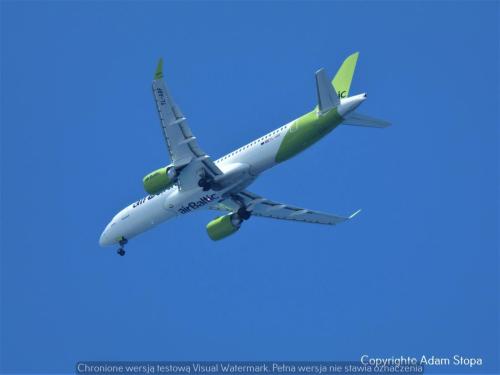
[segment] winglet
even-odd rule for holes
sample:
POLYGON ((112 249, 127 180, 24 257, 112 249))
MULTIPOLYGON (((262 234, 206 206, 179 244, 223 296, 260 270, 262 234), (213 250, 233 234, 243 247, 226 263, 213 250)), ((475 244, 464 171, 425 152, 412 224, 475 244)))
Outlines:
POLYGON ((363 210, 359 209, 357 211, 350 215, 348 219, 352 219, 353 218, 363 210))
POLYGON ((163 78, 163 60, 161 57, 158 63, 156 71, 154 77, 155 80, 158 80, 163 78))

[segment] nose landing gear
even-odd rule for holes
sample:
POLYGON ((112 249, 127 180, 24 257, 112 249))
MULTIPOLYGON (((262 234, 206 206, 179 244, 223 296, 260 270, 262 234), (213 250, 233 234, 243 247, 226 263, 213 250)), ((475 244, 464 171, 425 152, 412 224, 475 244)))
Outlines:
POLYGON ((124 256, 125 254, 124 246, 127 242, 128 244, 128 240, 123 237, 122 238, 119 242, 120 247, 117 251, 117 254, 121 256, 124 256))

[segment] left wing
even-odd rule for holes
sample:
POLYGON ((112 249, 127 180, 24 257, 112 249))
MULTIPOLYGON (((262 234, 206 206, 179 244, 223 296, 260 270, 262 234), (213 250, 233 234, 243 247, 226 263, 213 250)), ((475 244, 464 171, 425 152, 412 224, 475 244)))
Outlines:
POLYGON ((208 175, 213 178, 218 175, 222 174, 222 172, 204 151, 199 147, 195 137, 192 133, 183 114, 172 98, 167 88, 163 79, 163 60, 160 59, 154 78, 152 85, 154 95, 160 119, 162 129, 169 154, 174 166, 179 172, 178 180, 180 189, 186 190, 198 187, 199 178, 208 175))
POLYGON ((329 214, 313 210, 305 209, 293 206, 275 202, 259 196, 248 191, 243 191, 234 195, 215 205, 209 208, 227 212, 236 212, 243 206, 255 216, 267 217, 277 219, 299 221, 310 223, 324 224, 331 225, 335 225, 351 219, 362 210, 359 210, 347 217, 329 214))

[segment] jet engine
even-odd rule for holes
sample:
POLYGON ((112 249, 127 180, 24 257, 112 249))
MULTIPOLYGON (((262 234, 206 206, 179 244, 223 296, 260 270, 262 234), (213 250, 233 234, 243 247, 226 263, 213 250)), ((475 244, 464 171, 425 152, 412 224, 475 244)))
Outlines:
POLYGON ((217 218, 208 223, 206 227, 207 232, 210 238, 215 241, 222 239, 238 231, 240 227, 243 220, 237 213, 232 213, 217 218))
POLYGON ((177 172, 173 166, 170 165, 165 167, 158 169, 150 173, 143 178, 143 185, 146 192, 150 194, 157 194, 172 186, 176 182, 177 178, 177 172))

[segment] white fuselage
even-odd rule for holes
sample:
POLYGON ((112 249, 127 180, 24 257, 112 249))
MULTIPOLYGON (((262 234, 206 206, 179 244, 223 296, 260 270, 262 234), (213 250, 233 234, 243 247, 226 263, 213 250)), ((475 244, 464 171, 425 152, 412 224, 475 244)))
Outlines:
POLYGON ((285 125, 216 160, 215 163, 224 174, 234 172, 235 180, 233 184, 221 190, 211 190, 205 191, 201 188, 186 191, 180 190, 177 184, 157 195, 149 195, 130 205, 119 212, 106 227, 102 233, 99 242, 102 247, 117 243, 122 239, 129 239, 152 228, 165 221, 181 215, 190 213, 202 208, 207 208, 221 200, 223 195, 229 191, 240 191, 250 184, 260 173, 276 165, 275 157, 284 136, 294 121, 285 125))
MULTIPOLYGON (((276 156, 286 134, 295 132, 295 120, 253 141, 215 161, 218 168, 222 171, 225 184, 223 189, 205 191, 200 187, 195 189, 183 190, 176 184, 159 194, 147 196, 121 210, 110 222, 102 233, 99 242, 102 247, 118 243, 122 240, 128 240, 137 235, 148 230, 162 222, 180 215, 188 214, 202 208, 207 208, 226 198, 225 194, 239 192, 247 187, 261 173, 277 164, 276 156)), ((337 108, 339 115, 343 117, 357 107, 366 97, 366 93, 342 99, 337 108)))

